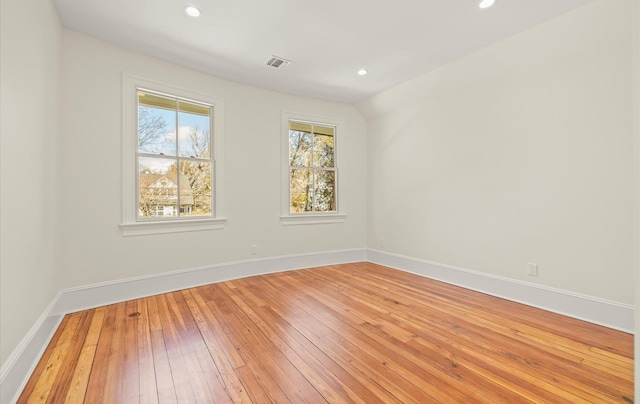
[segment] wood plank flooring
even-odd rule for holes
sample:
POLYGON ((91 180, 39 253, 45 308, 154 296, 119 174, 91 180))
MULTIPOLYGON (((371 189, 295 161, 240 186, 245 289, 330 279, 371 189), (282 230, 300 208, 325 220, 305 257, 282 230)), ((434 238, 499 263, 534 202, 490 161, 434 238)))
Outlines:
POLYGON ((66 315, 20 397, 19 403, 55 402, 86 403, 308 403, 581 403, 633 402, 633 339, 631 335, 369 263, 357 263, 286 272, 236 280, 135 300, 66 315))

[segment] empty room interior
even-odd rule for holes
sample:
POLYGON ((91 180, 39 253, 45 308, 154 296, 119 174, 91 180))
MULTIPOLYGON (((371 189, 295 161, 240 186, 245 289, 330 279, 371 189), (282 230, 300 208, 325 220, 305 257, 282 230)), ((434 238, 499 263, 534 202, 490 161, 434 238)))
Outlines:
POLYGON ((639 317, 635 306, 640 290, 640 3, 636 0, 473 0, 325 1, 193 1, 1 0, 1 181, 0 286, 1 402, 417 402, 633 402, 639 317))

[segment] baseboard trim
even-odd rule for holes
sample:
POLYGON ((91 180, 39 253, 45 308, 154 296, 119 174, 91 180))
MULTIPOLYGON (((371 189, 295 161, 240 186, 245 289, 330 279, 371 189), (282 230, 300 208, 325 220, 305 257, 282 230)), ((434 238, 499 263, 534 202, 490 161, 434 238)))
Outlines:
POLYGON ((133 299, 189 288, 228 280, 318 266, 366 261, 366 249, 355 249, 295 255, 282 256, 226 263, 168 272, 72 288, 63 290, 57 303, 53 308, 53 315, 69 313, 133 299))
POLYGON ((0 369, 0 403, 4 403, 15 402, 27 381, 28 376, 33 372, 37 363, 62 320, 63 316, 57 316, 51 315, 54 306, 60 297, 61 293, 59 292, 18 345, 10 355, 0 369))
POLYGON ((634 333, 634 306, 535 284, 433 262, 377 250, 367 250, 367 261, 430 278, 502 298, 593 323, 629 333, 634 333))
POLYGON ((239 278, 313 267, 366 261, 367 249, 352 249, 324 252, 274 257, 226 263, 150 275, 65 289, 60 291, 31 329, 14 350, 0 370, 0 403, 12 403, 16 401, 65 314, 133 299, 239 278))

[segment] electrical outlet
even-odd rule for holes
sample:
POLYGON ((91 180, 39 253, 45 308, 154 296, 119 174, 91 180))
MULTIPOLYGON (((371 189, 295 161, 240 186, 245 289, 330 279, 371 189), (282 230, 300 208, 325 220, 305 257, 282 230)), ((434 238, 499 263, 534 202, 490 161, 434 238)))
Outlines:
POLYGON ((527 268, 527 274, 530 276, 538 276, 538 265, 535 263, 528 263, 527 268))
POLYGON ((251 247, 251 253, 252 255, 256 255, 257 254, 258 246, 257 244, 252 244, 251 247))
POLYGON ((384 248, 385 246, 385 242, 384 238, 380 238, 379 245, 380 248, 384 248))

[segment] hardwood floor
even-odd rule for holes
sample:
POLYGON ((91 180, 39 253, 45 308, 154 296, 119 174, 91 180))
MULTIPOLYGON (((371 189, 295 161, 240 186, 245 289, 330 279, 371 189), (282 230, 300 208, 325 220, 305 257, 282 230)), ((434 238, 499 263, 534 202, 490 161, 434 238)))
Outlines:
POLYGON ((154 403, 346 403, 476 403, 491 402, 580 403, 633 402, 633 339, 631 335, 369 263, 358 263, 279 273, 231 281, 111 305, 66 316, 21 395, 19 402, 154 403))

